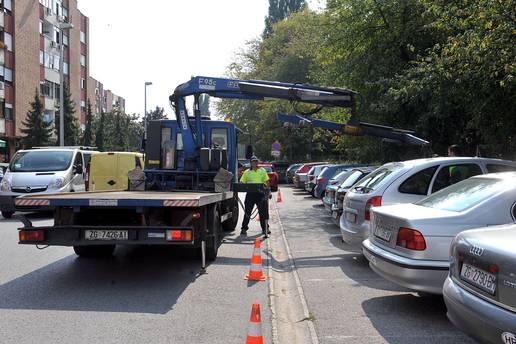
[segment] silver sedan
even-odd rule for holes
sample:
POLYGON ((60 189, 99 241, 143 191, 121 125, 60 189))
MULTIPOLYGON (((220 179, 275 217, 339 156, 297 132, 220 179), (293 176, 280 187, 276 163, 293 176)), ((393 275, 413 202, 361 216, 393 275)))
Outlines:
MULTIPOLYGON (((447 309, 447 315, 451 322, 469 335, 484 343, 516 343, 516 249, 516 224, 511 224, 466 231, 459 234, 452 243, 451 250, 450 274, 444 285, 443 294, 447 309)), ((512 212, 516 219, 516 206, 512 212)))
POLYGON ((501 173, 477 176, 457 183, 429 196, 414 204, 404 204, 374 208, 372 212, 370 237, 362 243, 363 252, 373 270, 381 276, 399 285, 416 291, 437 294, 442 294, 442 289, 449 270, 449 247, 455 235, 465 230, 492 225, 509 223, 514 221, 512 210, 516 203, 516 172, 501 173))

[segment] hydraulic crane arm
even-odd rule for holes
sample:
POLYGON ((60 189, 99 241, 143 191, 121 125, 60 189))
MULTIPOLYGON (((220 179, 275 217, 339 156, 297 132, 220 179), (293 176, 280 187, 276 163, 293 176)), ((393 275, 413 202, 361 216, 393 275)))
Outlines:
POLYGON ((202 133, 202 120, 199 105, 199 96, 204 93, 213 97, 231 99, 256 100, 280 99, 317 105, 319 110, 324 107, 347 107, 352 109, 352 115, 355 110, 355 92, 347 89, 324 87, 302 84, 286 83, 256 80, 243 80, 194 76, 189 81, 178 86, 170 97, 170 101, 175 110, 176 117, 181 130, 185 153, 192 157, 197 149, 204 146, 202 135, 197 133, 202 133), (194 120, 189 119, 185 101, 186 96, 194 96, 194 120), (191 130, 194 125, 196 130, 191 130))

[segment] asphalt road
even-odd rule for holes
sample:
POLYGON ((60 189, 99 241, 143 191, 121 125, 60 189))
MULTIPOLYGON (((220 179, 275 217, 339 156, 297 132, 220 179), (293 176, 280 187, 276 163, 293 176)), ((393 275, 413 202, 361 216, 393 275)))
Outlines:
MULTIPOLYGON (((169 343, 244 343, 253 301, 261 304, 263 336, 266 343, 271 342, 271 326, 267 282, 249 283, 243 279, 248 271, 254 238, 259 234, 258 223, 252 220, 248 238, 232 234, 227 236, 219 250, 218 259, 207 268, 207 274, 199 275, 200 263, 189 251, 173 252, 166 248, 147 247, 117 249, 114 259, 91 259, 77 258, 71 248, 51 247, 39 251, 33 246, 22 246, 17 244, 17 228, 21 225, 16 221, 0 219, 0 343, 169 343)), ((30 215, 35 225, 52 224, 47 215, 30 215)), ((264 265, 268 261, 264 253, 264 265)))
POLYGON ((282 225, 287 238, 306 299, 310 316, 314 323, 319 342, 328 344, 347 343, 397 343, 437 343, 441 344, 454 343, 477 343, 453 327, 446 317, 446 308, 442 297, 420 297, 381 278, 370 269, 366 260, 357 249, 342 243, 339 228, 332 224, 329 213, 325 211, 321 201, 313 198, 306 193, 289 187, 282 187, 283 202, 278 205, 282 225))
MULTIPOLYGON (((200 275, 200 262, 189 252, 153 247, 118 248, 112 259, 78 259, 70 248, 50 247, 43 250, 17 244, 17 221, 0 219, 0 343, 244 343, 252 304, 257 301, 261 306, 264 343, 329 343, 439 343, 475 343, 448 323, 443 298, 423 298, 400 288, 373 273, 359 251, 342 243, 338 227, 334 226, 320 201, 290 187, 282 187, 283 203, 271 202, 271 239, 263 242, 262 251, 265 272, 270 276, 267 282, 249 283, 243 279, 249 268, 253 242, 260 232, 258 222, 252 220, 248 238, 231 232, 220 247, 218 260, 208 266, 207 273, 200 275)), ((35 225, 52 224, 47 214, 29 216, 35 225)))

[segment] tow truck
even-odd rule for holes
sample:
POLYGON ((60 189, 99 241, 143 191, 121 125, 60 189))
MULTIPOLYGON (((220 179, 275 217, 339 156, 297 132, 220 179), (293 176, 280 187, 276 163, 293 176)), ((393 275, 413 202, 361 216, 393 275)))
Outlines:
MULTIPOLYGON (((237 225, 239 210, 238 191, 246 191, 245 186, 237 184, 237 130, 232 122, 212 120, 201 115, 199 100, 202 93, 217 98, 254 100, 280 99, 311 104, 319 110, 325 107, 351 108, 352 120, 356 119, 356 93, 350 89, 256 80, 243 80, 197 76, 177 87, 169 99, 177 120, 150 121, 147 125, 147 138, 144 142, 145 162, 143 169, 136 165, 129 175, 129 190, 24 196, 15 199, 17 205, 29 204, 53 209, 54 225, 36 227, 23 215, 17 216, 24 226, 19 229, 19 243, 44 247, 55 245, 72 247, 77 255, 86 257, 111 256, 117 245, 163 245, 189 247, 200 252, 203 269, 207 261, 215 260, 224 231, 233 231, 237 225), (185 99, 190 96, 194 97, 193 114, 189 115, 185 99)), ((252 155, 252 147, 247 146, 247 155, 252 155)), ((355 121, 353 125, 359 129, 361 121, 355 121)))

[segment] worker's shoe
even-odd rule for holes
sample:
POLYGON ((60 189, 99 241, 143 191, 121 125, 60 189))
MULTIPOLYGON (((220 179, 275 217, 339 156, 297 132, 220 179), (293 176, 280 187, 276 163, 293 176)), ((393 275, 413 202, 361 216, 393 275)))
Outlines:
POLYGON ((240 233, 241 236, 247 236, 247 230, 242 229, 240 233))
POLYGON ((271 233, 270 229, 267 229, 267 231, 263 230, 262 229, 262 234, 265 235, 271 234, 271 233))

